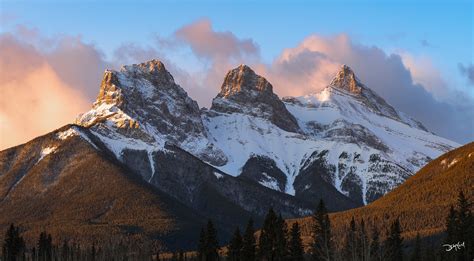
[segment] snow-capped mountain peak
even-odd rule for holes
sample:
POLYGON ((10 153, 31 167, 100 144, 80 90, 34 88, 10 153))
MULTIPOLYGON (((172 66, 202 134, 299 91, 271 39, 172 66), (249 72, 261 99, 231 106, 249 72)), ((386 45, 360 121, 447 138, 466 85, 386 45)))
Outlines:
POLYGON ((147 62, 122 67, 119 71, 107 70, 104 74, 98 97, 91 110, 79 116, 75 123, 89 128, 102 139, 119 158, 123 158, 125 151, 130 150, 144 149, 150 155, 155 151, 163 148, 166 142, 182 147, 196 155, 216 165, 222 164, 226 159, 208 142, 207 135, 201 117, 197 102, 190 98, 184 90, 174 82, 172 75, 168 72, 162 62, 158 60, 152 60, 147 62))
MULTIPOLYGON (((340 67, 340 69, 330 83, 324 90, 317 94, 309 95, 304 97, 312 97, 320 102, 332 103, 335 106, 341 107, 341 110, 345 109, 352 110, 359 108, 365 111, 369 111, 376 114, 401 122, 422 130, 427 131, 423 124, 398 111, 385 100, 370 88, 362 83, 351 68, 345 64, 340 67)), ((291 97, 284 99, 288 101, 292 99, 291 97)))
POLYGON ((214 98, 210 109, 201 109, 174 80, 163 64, 156 59, 145 63, 125 66, 119 71, 109 70, 105 72, 98 97, 91 110, 78 118, 77 123, 86 127, 112 151, 118 159, 144 177, 146 181, 151 181, 158 167, 157 154, 167 150, 165 144, 172 144, 208 163, 225 173, 254 181, 270 188, 304 199, 330 196, 340 203, 363 204, 373 201, 395 187, 433 158, 457 146, 457 144, 426 131, 422 125, 395 109, 368 87, 361 83, 352 69, 344 65, 332 81, 321 93, 281 100, 273 91, 271 83, 244 64, 229 71, 225 77, 219 94, 214 98))
POLYGON ((352 69, 348 66, 344 64, 345 65, 342 65, 340 69, 332 80, 329 85, 349 92, 355 94, 361 94, 363 86, 355 75, 355 74, 352 69))
POLYGON ((241 65, 229 71, 226 76, 222 85, 220 93, 213 99, 212 103, 211 110, 215 112, 228 113, 240 113, 262 118, 270 121, 277 126, 284 130, 292 132, 297 132, 300 130, 294 117, 287 110, 284 104, 273 91, 273 86, 263 77, 257 74, 249 67, 245 65, 241 65))
POLYGON ((229 71, 226 75, 219 94, 218 93, 218 97, 230 98, 234 96, 243 95, 273 95, 273 87, 265 78, 258 75, 247 65, 242 64, 239 66, 229 71))

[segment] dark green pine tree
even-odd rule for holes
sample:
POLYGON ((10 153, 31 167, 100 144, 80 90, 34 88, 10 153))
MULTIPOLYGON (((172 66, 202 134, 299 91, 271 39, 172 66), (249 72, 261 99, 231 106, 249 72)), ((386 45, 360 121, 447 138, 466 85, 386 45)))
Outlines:
POLYGON ((64 239, 63 244, 61 248, 61 260, 63 261, 67 261, 69 260, 70 250, 68 243, 68 242, 69 241, 65 240, 64 239))
POLYGON ((241 255, 243 240, 240 231, 241 230, 237 227, 230 242, 227 256, 227 260, 234 261, 239 261, 244 259, 241 259, 241 255))
POLYGON ((215 228, 214 227, 212 220, 209 220, 207 225, 206 234, 206 240, 205 249, 206 257, 205 261, 213 261, 218 260, 218 250, 219 246, 218 245, 217 232, 215 228))
POLYGON ((254 234, 255 233, 253 225, 253 220, 249 219, 243 238, 241 254, 241 260, 244 261, 255 261, 256 249, 256 242, 254 234))
POLYGON ((31 250, 31 257, 32 261, 36 261, 37 259, 36 249, 34 246, 31 250))
POLYGON ((421 251, 422 253, 421 245, 421 241, 419 233, 418 232, 415 241, 414 247, 410 258, 411 261, 420 261, 421 259, 421 251))
POLYGON ((161 251, 157 250, 156 255, 156 261, 160 261, 160 252, 161 251))
POLYGON ((445 241, 446 244, 452 244, 457 238, 456 223, 457 213, 453 206, 451 206, 449 212, 449 213, 446 219, 446 233, 447 235, 445 241))
POLYGON ((206 231, 203 227, 200 232, 200 233, 197 250, 198 253, 197 254, 198 261, 205 261, 206 259, 206 237, 207 239, 206 232, 206 231))
POLYGON ((276 237, 277 239, 276 233, 276 229, 275 229, 277 225, 278 219, 275 213, 271 207, 265 218, 263 226, 260 233, 259 242, 259 250, 258 255, 260 260, 265 261, 271 261, 275 260, 275 253, 276 237))
POLYGON ((90 259, 91 261, 95 261, 96 259, 97 252, 95 244, 95 243, 94 241, 91 248, 90 259))
POLYGON ((312 256, 313 260, 324 260, 328 261, 333 259, 333 253, 331 237, 331 230, 330 223, 326 207, 322 199, 321 199, 315 212, 313 215, 313 223, 314 221, 313 230, 313 237, 312 256))
POLYGON ((20 259, 23 255, 25 248, 25 243, 23 239, 19 234, 19 228, 14 226, 15 225, 11 224, 5 235, 4 243, 3 244, 2 248, 3 256, 3 260, 8 261, 13 261, 20 260, 20 259))
POLYGON ((386 248, 385 255, 385 260, 391 261, 391 260, 395 261, 399 261, 403 260, 403 239, 401 236, 401 228, 399 219, 397 218, 392 224, 390 228, 390 231, 385 243, 385 250, 386 248))
POLYGON ((301 233, 300 228, 298 222, 295 222, 292 226, 290 232, 289 253, 289 260, 292 261, 303 261, 304 259, 304 250, 301 237, 301 233))
POLYGON ((344 252, 345 260, 349 260, 354 261, 358 260, 358 254, 357 249, 358 251, 357 232, 356 223, 354 218, 353 216, 349 224, 349 229, 347 230, 346 239, 344 250, 344 252))
POLYGON ((458 206, 455 231, 456 236, 455 241, 450 244, 459 243, 464 243, 464 247, 463 247, 457 251, 458 260, 472 260, 474 257, 474 251, 472 241, 474 237, 473 230, 473 217, 470 208, 471 204, 465 196, 461 189, 458 196, 458 206))
POLYGON ((41 232, 39 237, 38 244, 38 260, 40 261, 44 261, 49 260, 47 256, 48 250, 48 241, 46 232, 41 232))
POLYGON ((368 238, 364 219, 362 217, 360 224, 359 223, 358 240, 358 251, 360 259, 360 260, 364 261, 368 261, 370 257, 370 252, 368 238))
POLYGON ((382 261, 383 256, 380 243, 379 232, 376 226, 374 225, 372 232, 372 236, 370 246, 370 260, 373 261, 382 261))
POLYGON ((275 247, 274 245, 275 253, 274 257, 275 256, 274 260, 277 261, 281 261, 286 260, 286 259, 288 255, 288 231, 287 226, 285 221, 280 214, 275 225, 275 247))

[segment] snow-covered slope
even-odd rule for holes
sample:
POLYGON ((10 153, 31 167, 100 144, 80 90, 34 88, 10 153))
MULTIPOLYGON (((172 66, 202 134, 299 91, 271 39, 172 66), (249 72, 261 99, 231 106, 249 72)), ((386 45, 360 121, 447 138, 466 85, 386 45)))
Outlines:
POLYGON ((280 100, 269 82, 247 66, 242 65, 230 71, 226 76, 221 91, 213 101, 211 108, 199 110, 198 106, 174 80, 161 62, 153 60, 145 63, 123 67, 120 71, 106 71, 97 100, 91 110, 78 118, 77 123, 88 128, 119 160, 140 174, 146 180, 151 183, 160 163, 155 161, 159 153, 166 150, 166 145, 176 146, 225 173, 255 182, 272 189, 292 195, 303 200, 314 199, 328 196, 361 204, 373 201, 398 185, 433 158, 459 145, 428 132, 422 124, 397 111, 371 90, 360 82, 349 67, 343 66, 332 82, 321 93, 298 97, 290 97, 280 100))
MULTIPOLYGON (((271 177, 266 172, 254 179, 260 183, 273 189, 284 188, 284 192, 302 197, 310 196, 317 192, 325 182, 333 186, 339 191, 357 202, 366 203, 373 201, 398 185, 433 158, 460 145, 426 131, 422 124, 397 111, 371 90, 359 82, 357 78, 349 67, 343 66, 331 83, 320 93, 295 98, 289 97, 284 99, 285 107, 297 120, 300 131, 290 132, 283 130, 264 117, 247 113, 214 111, 212 108, 204 114, 204 122, 212 142, 225 154, 228 161, 220 169, 233 175, 240 175, 247 161, 256 156, 272 161, 285 174, 286 179, 271 177)), ((232 107, 249 106, 233 101, 232 107)))

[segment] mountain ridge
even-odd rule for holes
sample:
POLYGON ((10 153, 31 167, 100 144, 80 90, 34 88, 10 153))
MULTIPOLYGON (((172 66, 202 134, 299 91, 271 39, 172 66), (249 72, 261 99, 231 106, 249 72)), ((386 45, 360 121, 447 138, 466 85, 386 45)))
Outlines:
POLYGON ((315 198, 339 198, 331 209, 340 210, 371 202, 397 186, 434 157, 457 146, 457 144, 427 132, 414 121, 405 117, 359 81, 351 68, 344 64, 333 80, 321 93, 281 100, 273 91, 272 84, 244 64, 227 72, 220 92, 209 109, 199 109, 198 105, 174 79, 160 60, 153 60, 143 63, 124 66, 119 71, 107 70, 104 75, 97 99, 91 110, 79 116, 76 123, 89 129, 90 133, 103 144, 113 157, 137 173, 149 183, 160 176, 157 158, 164 153, 177 153, 167 148, 173 146, 196 157, 218 171, 291 195, 303 202, 315 198))

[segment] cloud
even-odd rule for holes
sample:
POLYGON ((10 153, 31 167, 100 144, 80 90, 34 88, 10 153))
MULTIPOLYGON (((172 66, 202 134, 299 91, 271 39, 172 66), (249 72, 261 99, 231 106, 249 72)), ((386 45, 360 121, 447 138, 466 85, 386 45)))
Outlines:
POLYGON ((297 96, 320 91, 328 84, 342 63, 352 67, 363 82, 378 93, 396 108, 421 121, 431 130, 442 136, 456 140, 463 143, 474 139, 472 132, 473 107, 471 98, 449 88, 447 83, 428 57, 415 57, 407 53, 388 53, 375 46, 368 46, 355 43, 345 34, 329 36, 310 35, 295 47, 286 49, 270 64, 261 61, 259 47, 250 39, 241 39, 230 32, 220 32, 213 30, 210 20, 200 20, 178 29, 170 38, 159 38, 164 54, 167 46, 173 46, 170 50, 175 51, 178 45, 172 43, 179 43, 180 48, 190 48, 191 55, 203 60, 202 70, 192 73, 188 70, 180 69, 180 64, 172 64, 173 69, 182 71, 174 78, 202 105, 208 106, 219 90, 221 84, 226 72, 241 63, 247 63, 271 82, 278 96, 297 96))
POLYGON ((467 77, 469 84, 474 85, 474 65, 472 64, 465 66, 463 64, 459 63, 458 66, 461 73, 463 75, 467 77))
MULTIPOLYGON (((0 67, 0 149, 23 142, 72 121, 76 115, 87 110, 97 94, 101 77, 106 67, 118 68, 120 64, 138 63, 155 58, 162 60, 177 82, 202 106, 208 106, 219 91, 226 72, 242 63, 248 64, 272 83, 278 96, 297 96, 320 91, 329 83, 342 63, 352 67, 361 80, 396 108, 421 121, 431 130, 443 136, 463 143, 474 140, 473 132, 474 104, 471 97, 460 92, 453 92, 446 81, 428 57, 414 56, 407 52, 388 53, 375 46, 368 46, 355 43, 345 34, 330 36, 310 35, 294 47, 285 49, 270 63, 261 60, 259 46, 252 39, 240 38, 228 31, 216 31, 209 20, 202 19, 178 29, 168 37, 156 36, 152 44, 123 43, 113 52, 113 56, 107 61, 102 52, 92 44, 87 44, 79 37, 63 35, 45 38, 38 30, 20 26, 14 32, 0 34, 0 67)), ((459 65, 461 72, 472 79, 472 66, 459 65)))
POLYGON ((0 67, 0 149, 2 149, 25 142, 39 135, 44 134, 65 124, 72 122, 78 114, 87 110, 90 106, 97 93, 101 75, 107 64, 102 58, 102 54, 92 45, 83 43, 79 37, 60 36, 51 38, 42 37, 38 31, 20 27, 14 32, 0 34, 0 67))
POLYGON ((263 72, 276 88, 277 93, 282 93, 288 95, 299 95, 319 91, 326 86, 341 64, 346 64, 353 68, 359 78, 370 88, 374 90, 396 108, 421 121, 431 130, 442 136, 456 140, 463 143, 474 139, 472 131, 473 127, 474 107, 472 99, 467 96, 457 95, 450 95, 457 92, 450 90, 438 70, 435 69, 429 59, 418 60, 409 55, 389 54, 377 47, 357 44, 344 34, 334 36, 326 37, 314 35, 308 37, 295 47, 284 50, 281 54, 271 65, 267 66, 263 72), (453 101, 455 96, 453 103, 448 103, 450 97, 453 101))
MULTIPOLYGON (((195 56, 198 69, 192 70, 187 70, 174 63, 170 63, 169 69, 172 73, 176 73, 175 78, 201 106, 209 106, 212 100, 219 91, 224 77, 228 70, 236 66, 241 63, 246 63, 257 64, 260 59, 260 47, 251 39, 240 39, 231 32, 227 31, 222 32, 214 30, 211 23, 208 19, 202 19, 177 29, 170 37, 157 37, 158 47, 166 52, 173 52, 177 49, 190 48, 191 54, 186 58, 187 62, 195 56)), ((165 55, 164 59, 168 59, 165 55)))
POLYGON ((210 59, 214 61, 225 60, 223 61, 234 60, 239 60, 245 58, 251 58, 254 56, 259 54, 259 47, 252 39, 239 39, 232 33, 227 31, 225 32, 217 32, 213 30, 210 20, 206 19, 202 19, 178 29, 174 34, 176 38, 183 41, 190 46, 194 53, 199 57, 210 59))

